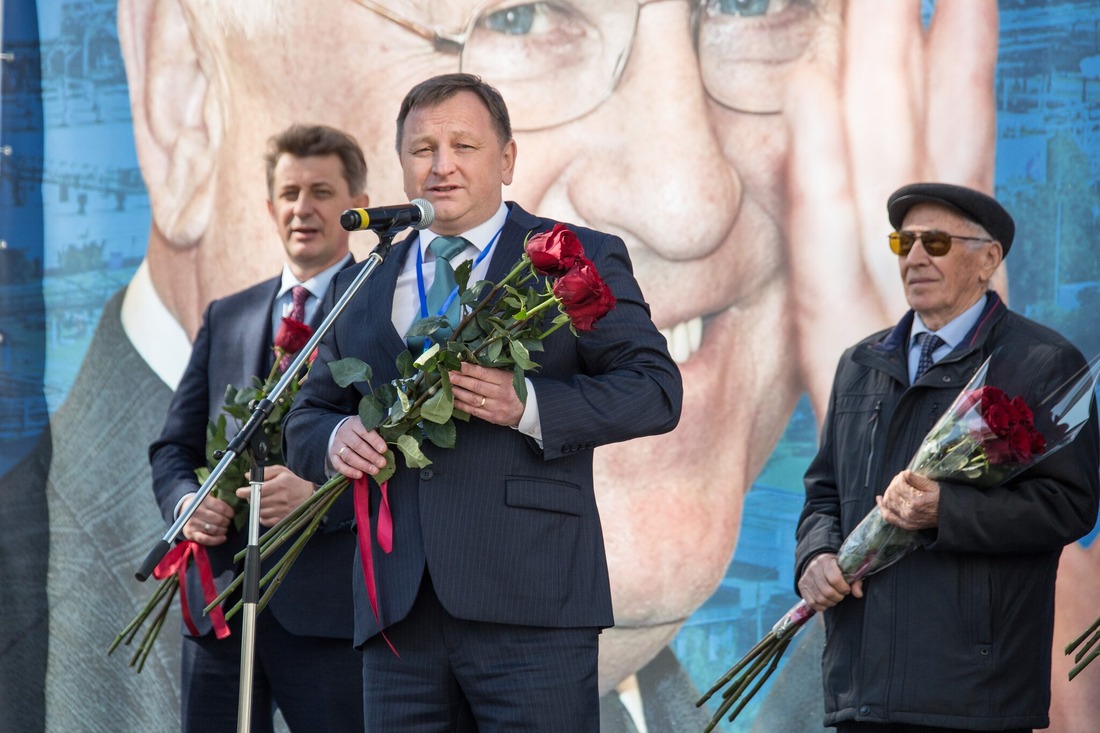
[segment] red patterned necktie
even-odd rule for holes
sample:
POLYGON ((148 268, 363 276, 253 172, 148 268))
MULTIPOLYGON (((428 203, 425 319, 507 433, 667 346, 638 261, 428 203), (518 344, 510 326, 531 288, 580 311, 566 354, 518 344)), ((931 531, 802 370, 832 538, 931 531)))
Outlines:
POLYGON ((291 319, 304 323, 305 319, 305 304, 310 294, 309 290, 303 286, 299 285, 293 287, 291 291, 292 301, 292 306, 287 317, 291 319))

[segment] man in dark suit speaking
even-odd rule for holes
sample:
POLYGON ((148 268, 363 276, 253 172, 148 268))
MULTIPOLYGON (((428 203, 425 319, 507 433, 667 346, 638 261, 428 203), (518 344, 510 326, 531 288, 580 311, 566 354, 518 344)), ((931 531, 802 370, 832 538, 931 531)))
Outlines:
MULTIPOLYGON (((560 731, 598 731, 597 648, 599 631, 614 623, 601 527, 593 490, 592 447, 673 429, 679 418, 682 394, 681 378, 634 279, 626 247, 619 237, 574 226, 586 252, 618 301, 616 307, 591 331, 576 337, 561 329, 546 339, 538 370, 528 376, 528 399, 521 403, 512 386, 512 373, 466 364, 452 375, 456 407, 473 417, 460 425, 453 451, 424 446, 432 466, 412 471, 400 462, 387 487, 393 526, 392 551, 372 553, 380 623, 376 622, 358 562, 355 573, 356 644, 362 648, 367 730, 560 731)), ((321 345, 314 369, 285 422, 284 437, 289 467, 316 482, 333 469, 355 479, 384 466, 385 441, 353 416, 367 384, 338 388, 325 365, 351 355, 369 362, 379 385, 396 376, 395 357, 406 348, 404 336, 433 280, 432 241, 438 236, 462 237, 466 247, 450 261, 474 260, 472 280, 499 281, 520 258, 526 237, 555 225, 502 200, 502 186, 511 183, 517 150, 503 98, 475 76, 453 73, 424 81, 408 93, 399 112, 397 143, 407 197, 429 199, 437 212, 433 226, 397 245, 321 345)), ((351 271, 337 278, 333 299, 355 276, 351 271)), ((371 490, 371 517, 378 517, 379 491, 371 490)))
MULTIPOLYGON (((172 523, 200 488, 193 470, 206 464, 206 424, 221 413, 226 385, 244 387, 273 368, 273 339, 284 316, 316 326, 321 319, 320 304, 337 273, 353 264, 339 216, 348 207, 366 205, 366 162, 359 146, 351 136, 329 127, 294 125, 270 139, 267 157, 268 208, 287 253, 282 275, 209 304, 160 437, 149 447, 154 493, 166 522, 172 523)), ((292 732, 362 730, 359 656, 352 646, 352 598, 347 579, 355 546, 350 499, 335 506, 257 622, 253 698, 253 731, 271 730, 273 707, 278 706, 292 732)), ((195 628, 185 632, 182 656, 182 731, 198 733, 233 733, 237 728, 241 639, 238 620, 232 620, 233 635, 217 639, 209 617, 202 614, 206 603, 195 567, 187 575, 188 614, 195 628)), ((237 530, 232 506, 209 494, 184 526, 183 536, 205 547, 219 592, 242 569, 232 558, 246 544, 247 525, 237 530)), ((262 525, 272 526, 304 501, 316 487, 281 465, 266 467, 259 518, 262 525)), ((248 499, 247 486, 236 493, 248 499)))

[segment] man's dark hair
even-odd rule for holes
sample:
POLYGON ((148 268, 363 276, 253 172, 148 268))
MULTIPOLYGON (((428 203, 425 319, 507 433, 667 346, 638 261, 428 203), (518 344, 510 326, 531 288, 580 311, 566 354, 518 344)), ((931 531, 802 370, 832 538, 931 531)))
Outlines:
POLYGON ((366 186, 367 166, 364 155, 357 141, 351 135, 330 126, 295 124, 268 139, 268 151, 264 157, 269 198, 273 196, 274 173, 277 162, 282 155, 287 154, 300 158, 333 155, 337 155, 342 164, 343 176, 347 183, 350 194, 355 195, 364 192, 366 186))
POLYGON ((403 126, 408 115, 416 108, 436 106, 461 92, 470 92, 478 96, 489 111, 500 143, 502 147, 512 139, 512 133, 509 112, 501 94, 493 87, 474 75, 462 73, 453 73, 433 77, 418 84, 409 91, 402 102, 397 120, 396 147, 400 153, 403 135, 403 126))

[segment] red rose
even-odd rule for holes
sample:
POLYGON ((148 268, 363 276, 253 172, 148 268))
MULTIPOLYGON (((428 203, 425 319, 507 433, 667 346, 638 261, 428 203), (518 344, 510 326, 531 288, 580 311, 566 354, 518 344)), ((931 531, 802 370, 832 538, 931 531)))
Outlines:
POLYGON ((590 331, 595 327, 595 323, 613 308, 616 301, 606 284, 599 275, 591 262, 581 256, 578 263, 554 282, 553 293, 560 301, 563 309, 570 319, 574 328, 579 331, 590 331))
POLYGON ((1044 453, 1046 448, 1046 441, 1044 436, 1038 430, 1032 429, 1030 431, 1030 450, 1032 455, 1040 455, 1044 453))
POLYGON ((1000 389, 993 386, 986 386, 981 389, 981 407, 983 414, 990 406, 1004 404, 1008 402, 1008 396, 1000 389))
POLYGON ((575 234, 563 224, 558 223, 549 231, 532 236, 524 247, 535 269, 539 274, 550 277, 561 277, 584 259, 583 247, 575 234))
POLYGON ((1011 404, 1020 421, 1030 426, 1033 425, 1034 416, 1031 410, 1023 399, 1019 395, 1011 400, 1011 404))
POLYGON ((964 414, 970 409, 981 402, 984 388, 978 388, 970 391, 963 395, 959 404, 958 413, 960 415, 964 414))
POLYGON ((990 464, 996 465, 1013 462, 1011 447, 1007 441, 999 438, 995 438, 984 442, 983 449, 986 457, 990 464))
POLYGON ((1013 423, 1009 410, 1006 403, 994 403, 984 410, 982 415, 986 424, 994 434, 1002 438, 1006 438, 1013 423))
POLYGON ((1026 425, 1016 425, 1011 430, 1007 438, 1013 461, 1018 463, 1022 463, 1031 457, 1031 443, 1032 445, 1031 433, 1026 425))
POLYGON ((309 340, 313 333, 311 327, 304 323, 283 316, 279 330, 275 338, 274 345, 286 354, 293 354, 298 352, 309 340))

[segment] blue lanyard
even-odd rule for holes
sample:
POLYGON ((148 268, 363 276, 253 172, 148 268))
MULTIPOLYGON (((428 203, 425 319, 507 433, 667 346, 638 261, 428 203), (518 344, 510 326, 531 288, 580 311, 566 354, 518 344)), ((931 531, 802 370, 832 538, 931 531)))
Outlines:
MULTIPOLYGON (((419 317, 425 319, 428 315, 423 270, 423 247, 417 244, 417 279, 419 302, 419 317)), ((478 265, 489 253, 498 239, 503 229, 503 225, 493 236, 486 247, 480 253, 474 262, 471 273, 478 265)), ((457 295, 458 289, 456 285, 444 302, 436 316, 445 314, 457 295)))

